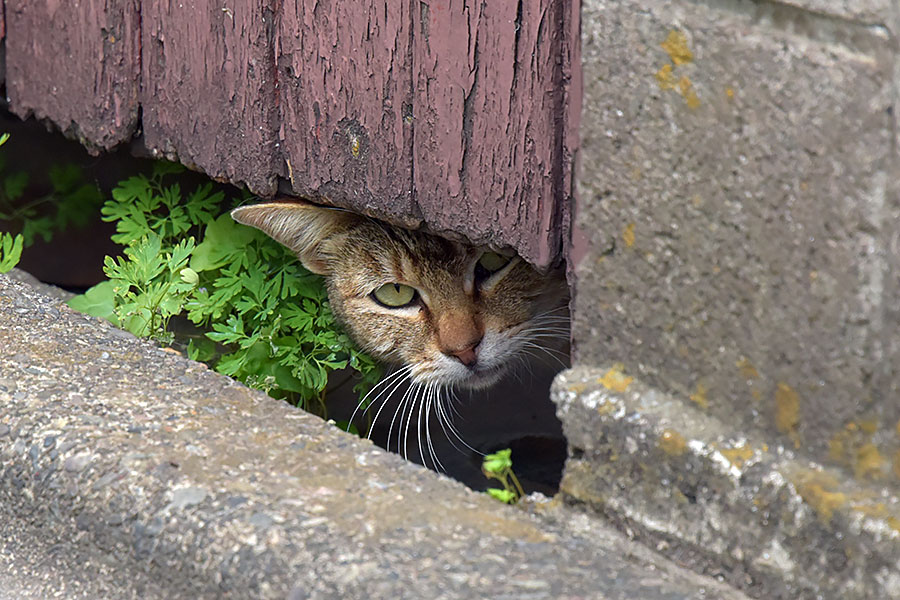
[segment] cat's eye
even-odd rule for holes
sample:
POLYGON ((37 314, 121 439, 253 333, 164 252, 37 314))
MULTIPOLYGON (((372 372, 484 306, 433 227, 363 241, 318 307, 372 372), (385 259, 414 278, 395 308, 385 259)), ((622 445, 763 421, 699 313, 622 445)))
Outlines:
POLYGON ((502 269, 510 262, 511 258, 495 252, 487 251, 482 254, 477 263, 476 267, 476 271, 484 271, 480 273, 475 274, 485 276, 485 277, 502 269))
POLYGON ((398 308, 406 306, 412 303, 417 298, 417 291, 412 287, 404 284, 392 283, 388 283, 375 290, 372 294, 373 298, 381 305, 391 308, 398 308))

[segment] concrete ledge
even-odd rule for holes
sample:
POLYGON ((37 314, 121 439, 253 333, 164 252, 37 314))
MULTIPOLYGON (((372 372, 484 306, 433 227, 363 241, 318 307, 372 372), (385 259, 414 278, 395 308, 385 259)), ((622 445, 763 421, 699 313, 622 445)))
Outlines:
POLYGON ((208 371, 200 365, 82 315, 12 279, 0 275, 0 598, 456 598, 745 598, 716 582, 682 569, 596 521, 551 502, 535 505, 531 511, 507 507, 344 433, 315 418, 208 371))
POLYGON ((595 509, 637 537, 696 569, 712 573, 761 598, 795 600, 808 598, 873 599, 900 599, 900 500, 896 483, 883 478, 867 481, 838 469, 811 463, 792 447, 769 444, 761 437, 755 437, 623 374, 618 367, 603 369, 577 367, 561 374, 554 384, 553 396, 570 446, 570 456, 560 491, 569 503, 595 509))

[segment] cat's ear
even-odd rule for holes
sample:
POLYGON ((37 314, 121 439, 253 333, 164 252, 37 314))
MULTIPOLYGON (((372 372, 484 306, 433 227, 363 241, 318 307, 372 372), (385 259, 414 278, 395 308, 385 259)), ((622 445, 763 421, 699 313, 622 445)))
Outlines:
POLYGON ((292 200, 288 202, 273 202, 244 206, 232 210, 231 215, 235 221, 259 229, 297 254, 304 266, 311 272, 323 275, 330 273, 330 254, 328 250, 328 241, 358 223, 361 217, 351 212, 334 208, 323 207, 304 202, 292 200))

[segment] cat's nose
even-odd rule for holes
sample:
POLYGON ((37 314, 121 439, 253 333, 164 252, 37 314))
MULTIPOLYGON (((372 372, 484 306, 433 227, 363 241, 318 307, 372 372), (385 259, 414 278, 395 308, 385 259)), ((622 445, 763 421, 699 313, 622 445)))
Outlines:
POLYGON ((477 362, 477 348, 481 341, 480 338, 477 342, 463 349, 450 352, 450 354, 467 367, 473 367, 477 362))

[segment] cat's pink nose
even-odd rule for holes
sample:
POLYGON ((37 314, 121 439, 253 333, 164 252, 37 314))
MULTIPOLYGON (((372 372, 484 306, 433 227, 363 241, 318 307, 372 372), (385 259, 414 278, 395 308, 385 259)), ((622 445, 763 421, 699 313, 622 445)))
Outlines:
POLYGON ((477 356, 476 349, 480 341, 464 349, 452 352, 450 353, 467 367, 473 367, 477 362, 477 356))

